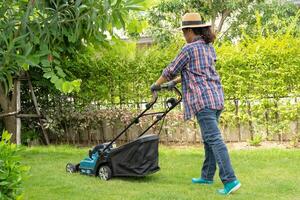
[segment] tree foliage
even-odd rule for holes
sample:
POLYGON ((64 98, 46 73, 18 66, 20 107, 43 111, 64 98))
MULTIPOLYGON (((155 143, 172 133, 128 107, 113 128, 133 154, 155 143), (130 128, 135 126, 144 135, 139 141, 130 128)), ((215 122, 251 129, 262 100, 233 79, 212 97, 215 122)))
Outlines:
MULTIPOLYGON (((208 1, 190 0, 186 1, 178 0, 173 1, 162 1, 151 9, 149 13, 149 27, 148 32, 154 36, 158 42, 168 42, 173 39, 176 32, 176 28, 180 27, 181 16, 187 12, 199 12, 205 21, 210 21, 215 32, 219 33, 217 37, 232 41, 237 39, 245 32, 250 35, 254 33, 252 28, 255 28, 257 14, 261 15, 262 25, 264 29, 262 29, 263 33, 267 35, 266 30, 277 32, 286 32, 284 28, 292 21, 298 10, 297 6, 288 1, 279 1, 251 0, 229 1, 224 1, 214 0, 208 1)), ((299 33, 299 22, 296 28, 299 33)))
POLYGON ((89 43, 94 43, 103 44, 109 33, 113 33, 114 28, 121 28, 126 26, 126 19, 130 11, 141 9, 141 0, 128 0, 124 1, 118 0, 113 1, 103 0, 66 0, 34 1, 36 0, 24 1, 11 0, 0 3, 0 66, 0 80, 4 87, 6 92, 12 87, 12 77, 18 74, 23 70, 27 71, 30 68, 38 68, 42 69, 43 77, 50 80, 54 84, 56 88, 66 93, 74 91, 79 91, 81 79, 69 80, 62 63, 71 59, 78 54, 78 50, 85 47, 89 43))
POLYGON ((249 5, 254 4, 262 1, 258 0, 237 0, 232 1, 212 0, 208 1, 200 0, 177 0, 173 1, 167 0, 169 1, 162 1, 157 5, 152 8, 149 13, 149 23, 150 25, 149 32, 154 35, 158 42, 168 42, 172 39, 176 28, 180 27, 181 20, 181 16, 188 12, 198 12, 202 17, 204 21, 210 21, 215 32, 219 32, 224 31, 224 24, 226 23, 238 13, 242 13, 248 9, 249 5))
POLYGON ((295 17, 300 9, 291 2, 281 1, 272 1, 268 3, 261 2, 249 5, 247 9, 245 9, 229 19, 229 26, 224 34, 223 34, 225 39, 230 40, 241 37, 245 33, 248 35, 256 35, 261 34, 265 36, 272 34, 283 34, 287 32, 287 31, 291 31, 295 34, 299 35, 300 31, 300 24, 299 17, 295 17), (257 28, 257 20, 259 16, 260 29, 257 28), (288 25, 292 23, 295 25, 292 28, 290 25, 288 25))

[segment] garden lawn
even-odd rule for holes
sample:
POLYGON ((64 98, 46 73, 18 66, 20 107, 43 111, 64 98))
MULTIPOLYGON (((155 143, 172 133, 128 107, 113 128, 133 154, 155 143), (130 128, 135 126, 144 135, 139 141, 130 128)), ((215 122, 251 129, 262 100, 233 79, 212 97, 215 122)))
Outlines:
POLYGON ((214 185, 201 185, 191 184, 191 178, 199 176, 204 154, 202 147, 181 148, 160 146, 160 163, 161 171, 143 178, 114 178, 109 181, 102 181, 98 178, 86 176, 78 174, 69 174, 65 172, 65 165, 69 162, 76 163, 88 155, 88 148, 81 149, 67 146, 52 146, 50 147, 40 147, 26 148, 22 153, 22 163, 31 166, 30 175, 24 182, 24 199, 29 200, 97 200, 101 199, 118 200, 186 200, 232 199, 267 200, 300 200, 300 149, 236 150, 230 151, 231 158, 236 174, 243 185, 241 189, 232 195, 224 197, 217 194, 216 190, 222 187, 222 183, 219 179, 217 171, 214 185))

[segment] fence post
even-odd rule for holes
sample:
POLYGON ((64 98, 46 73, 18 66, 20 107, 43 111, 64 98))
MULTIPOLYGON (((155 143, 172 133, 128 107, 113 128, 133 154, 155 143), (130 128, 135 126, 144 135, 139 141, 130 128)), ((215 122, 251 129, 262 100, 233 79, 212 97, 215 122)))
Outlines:
MULTIPOLYGON (((300 108, 298 108, 298 107, 297 105, 297 110, 296 123, 296 135, 300 134, 299 133, 299 129, 300 127, 299 122, 299 118, 300 108)), ((296 106, 298 102, 298 99, 299 98, 295 97, 295 100, 296 106)))
MULTIPOLYGON (((168 128, 165 128, 166 142, 165 140, 167 146, 168 144, 169 146, 169 141, 168 132, 168 128)), ((165 126, 168 127, 168 121, 166 117, 165 120, 165 126)))
POLYGON ((267 107, 265 113, 266 127, 266 133, 267 137, 266 137, 268 141, 269 139, 269 110, 267 107))
POLYGON ((105 124, 103 120, 101 120, 100 123, 100 129, 101 133, 100 131, 101 142, 104 143, 105 141, 105 127, 104 129, 105 124))
MULTIPOLYGON (((280 123, 279 122, 279 119, 280 115, 279 117, 278 106, 278 100, 275 100, 275 104, 274 102, 276 110, 275 111, 275 116, 276 124, 280 123)), ((282 134, 280 133, 278 133, 278 139, 281 143, 282 141, 282 134)))
MULTIPOLYGON (((194 122, 194 139, 193 144, 196 144, 197 142, 197 131, 198 133, 197 128, 197 122, 194 122)), ((202 133, 201 132, 201 134, 202 134, 202 133)))
POLYGON ((234 100, 235 107, 236 123, 238 130, 238 141, 240 142, 242 140, 241 131, 240 119, 239 114, 239 100, 237 99, 234 100))
POLYGON ((254 138, 254 130, 252 120, 252 119, 251 104, 249 100, 247 100, 247 112, 249 116, 249 122, 248 120, 250 131, 250 137, 252 141, 254 138))

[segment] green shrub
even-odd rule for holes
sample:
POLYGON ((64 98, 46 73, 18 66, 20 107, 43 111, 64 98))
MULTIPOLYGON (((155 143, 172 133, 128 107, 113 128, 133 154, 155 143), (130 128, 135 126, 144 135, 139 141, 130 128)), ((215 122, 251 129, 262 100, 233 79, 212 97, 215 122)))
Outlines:
POLYGON ((294 135, 291 139, 290 143, 292 146, 293 147, 299 147, 300 139, 300 134, 295 134, 297 135, 294 135))
POLYGON ((11 135, 6 131, 2 132, 2 137, 0 141, 0 199, 3 200, 8 200, 21 199, 22 191, 21 184, 25 174, 28 170, 28 167, 21 165, 19 155, 18 157, 19 152, 19 148, 14 144, 10 144, 11 135))
POLYGON ((260 146, 262 141, 263 141, 263 139, 261 135, 255 135, 252 140, 249 140, 250 147, 251 146, 260 146))
POLYGON ((34 130, 35 129, 28 130, 24 129, 26 130, 22 131, 21 140, 23 145, 30 145, 31 142, 39 139, 39 133, 34 130))

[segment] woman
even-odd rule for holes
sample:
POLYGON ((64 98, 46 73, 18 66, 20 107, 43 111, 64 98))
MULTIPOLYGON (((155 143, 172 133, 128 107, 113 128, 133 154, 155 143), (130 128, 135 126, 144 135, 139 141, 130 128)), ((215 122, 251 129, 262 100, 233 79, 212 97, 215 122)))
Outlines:
POLYGON ((160 89, 160 85, 168 81, 167 85, 171 88, 180 82, 182 83, 183 97, 183 101, 185 110, 184 115, 185 120, 189 120, 192 116, 196 116, 198 122, 201 128, 202 138, 204 142, 205 158, 201 172, 201 178, 192 178, 192 183, 203 184, 212 184, 214 175, 216 170, 216 164, 218 164, 220 178, 224 185, 223 189, 218 190, 218 193, 225 195, 229 194, 239 189, 241 185, 236 177, 231 164, 227 148, 223 141, 218 125, 218 121, 224 105, 224 99, 222 86, 218 75, 215 69, 216 55, 214 48, 211 43, 213 43, 215 36, 211 30, 211 25, 204 23, 198 13, 188 13, 183 16, 181 29, 187 43, 171 64, 163 70, 163 72, 159 79, 151 86, 151 91, 160 89))

